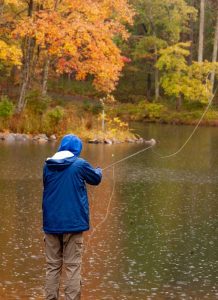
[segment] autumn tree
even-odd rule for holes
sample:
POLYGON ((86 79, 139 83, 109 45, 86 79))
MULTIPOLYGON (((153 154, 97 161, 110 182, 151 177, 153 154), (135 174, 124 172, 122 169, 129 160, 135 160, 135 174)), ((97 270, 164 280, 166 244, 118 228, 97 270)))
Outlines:
POLYGON ((22 111, 25 105, 25 96, 29 81, 33 71, 35 57, 37 57, 37 61, 44 65, 42 94, 46 93, 47 80, 50 64, 58 74, 75 72, 77 80, 83 80, 90 74, 93 78, 93 84, 99 91, 109 92, 114 89, 119 78, 124 62, 121 52, 113 40, 117 35, 124 39, 128 39, 128 33, 124 24, 132 24, 133 18, 133 12, 128 4, 126 0, 114 1, 105 0, 103 1, 94 0, 84 1, 86 0, 74 1, 69 0, 61 1, 34 1, 32 0, 28 2, 27 13, 16 23, 16 27, 13 32, 14 37, 21 40, 24 45, 23 50, 23 76, 21 92, 18 104, 18 111, 22 111))
POLYGON ((211 96, 211 83, 209 79, 210 74, 214 70, 217 74, 218 68, 218 63, 204 62, 193 62, 192 66, 187 63, 187 58, 190 54, 189 47, 190 49, 190 43, 179 43, 174 45, 160 51, 160 57, 157 63, 157 66, 162 72, 161 84, 166 94, 176 99, 176 106, 179 110, 181 106, 181 99, 184 98, 189 101, 199 101, 205 103, 207 103, 211 96))
MULTIPOLYGON (((3 0, 2 3, 2 7, 1 11, 2 15, 1 22, 2 22, 0 32, 1 38, 2 36, 5 42, 7 36, 8 41, 9 39, 9 44, 16 43, 17 48, 16 52, 19 56, 21 68, 21 85, 20 98, 18 103, 20 103, 20 99, 25 97, 26 90, 29 83, 30 77, 30 67, 32 60, 31 52, 33 54, 34 46, 34 42, 32 39, 26 38, 21 41, 12 34, 18 23, 18 21, 22 19, 26 15, 30 17, 32 16, 33 6, 33 0, 28 1, 8 0, 3 0)), ((10 55, 8 51, 9 56, 13 57, 13 55, 10 55)))

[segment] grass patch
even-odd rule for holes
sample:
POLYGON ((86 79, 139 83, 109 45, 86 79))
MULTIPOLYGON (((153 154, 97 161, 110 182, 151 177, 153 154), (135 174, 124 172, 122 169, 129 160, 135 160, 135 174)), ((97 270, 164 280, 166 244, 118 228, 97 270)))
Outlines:
POLYGON ((64 106, 60 106, 58 101, 40 97, 37 91, 28 94, 28 101, 25 110, 19 115, 8 113, 5 118, 5 111, 8 112, 8 102, 3 102, 2 117, 0 115, 0 131, 8 131, 16 133, 36 134, 40 133, 44 133, 49 136, 53 134, 60 136, 67 133, 74 133, 79 135, 83 140, 94 139, 115 139, 121 141, 123 141, 128 138, 134 138, 134 135, 129 128, 128 124, 124 122, 117 117, 115 118, 108 115, 105 120, 105 130, 103 133, 101 128, 102 122, 101 116, 102 110, 101 104, 97 103, 85 102, 81 105, 73 104, 69 102, 64 104, 64 106))
MULTIPOLYGON (((163 102, 159 103, 151 103, 144 101, 142 101, 137 104, 133 104, 129 103, 125 104, 123 103, 117 105, 111 109, 108 109, 108 113, 112 118, 117 116, 124 120, 129 121, 137 121, 154 122, 174 124, 195 124, 201 117, 205 110, 206 106, 198 103, 192 106, 188 106, 190 110, 185 107, 181 111, 177 111, 172 109, 171 105, 167 106, 164 105, 163 102)), ((202 122, 203 124, 214 125, 217 120, 218 122, 218 111, 212 108, 206 113, 202 122)))

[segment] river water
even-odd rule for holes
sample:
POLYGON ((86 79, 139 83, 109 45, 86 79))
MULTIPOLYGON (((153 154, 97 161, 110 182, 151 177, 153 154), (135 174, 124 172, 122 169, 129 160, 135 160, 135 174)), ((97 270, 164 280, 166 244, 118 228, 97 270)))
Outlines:
MULTIPOLYGON (((84 254, 83 265, 83 300, 140 299, 218 299, 217 209, 218 189, 218 128, 205 128, 201 127, 180 154, 168 159, 161 159, 150 150, 123 162, 115 167, 114 174, 112 169, 105 171, 102 183, 99 187, 89 187, 92 228, 97 228, 85 234, 85 245, 92 234, 84 254), (108 216, 102 225, 97 226, 106 216, 109 200, 110 204, 108 216), (116 188, 112 196, 113 184, 116 188)), ((23 143, 7 144, 1 141, 0 149, 0 299, 7 300, 12 299, 43 299, 45 264, 41 220, 42 168, 44 160, 55 152, 57 144, 45 144, 23 143)), ((147 138, 153 137, 159 141, 154 151, 164 155, 169 154, 177 150, 190 134, 192 127, 185 127, 150 125, 134 125, 138 133, 147 138)), ((82 156, 90 161, 95 166, 104 167, 111 163, 137 151, 145 146, 137 144, 103 145, 91 145, 85 144, 82 156)))

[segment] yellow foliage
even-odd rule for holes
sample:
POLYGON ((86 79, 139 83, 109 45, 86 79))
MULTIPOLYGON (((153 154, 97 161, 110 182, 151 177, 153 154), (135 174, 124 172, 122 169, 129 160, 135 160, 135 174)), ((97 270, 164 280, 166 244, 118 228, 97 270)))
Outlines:
POLYGON ((200 63, 198 62, 194 62, 190 65, 188 65, 186 58, 190 53, 188 49, 190 47, 190 43, 179 43, 169 47, 160 51, 161 55, 156 65, 162 72, 161 84, 166 94, 176 97, 182 96, 188 100, 199 101, 207 103, 211 96, 211 83, 209 77, 212 71, 218 72, 218 63, 213 63, 206 61, 200 63))
POLYGON ((7 5, 12 5, 10 4, 17 5, 18 5, 20 1, 18 0, 4 0, 4 4, 7 5))
POLYGON ((9 45, 4 42, 5 41, 0 40, 0 61, 2 61, 8 64, 21 65, 21 63, 22 53, 20 48, 14 45, 9 45))

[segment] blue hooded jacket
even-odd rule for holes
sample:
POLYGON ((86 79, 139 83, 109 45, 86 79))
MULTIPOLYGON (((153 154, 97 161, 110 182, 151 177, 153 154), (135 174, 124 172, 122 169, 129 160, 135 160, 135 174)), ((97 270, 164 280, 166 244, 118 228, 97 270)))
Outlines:
POLYGON ((57 153, 53 157, 46 160, 43 172, 43 182, 44 186, 43 197, 43 229, 45 233, 51 233, 55 234, 62 233, 81 232, 89 229, 89 207, 86 187, 86 183, 93 185, 97 185, 101 182, 102 172, 100 168, 94 169, 86 160, 79 158, 82 148, 82 142, 77 136, 70 134, 63 138, 57 153))

